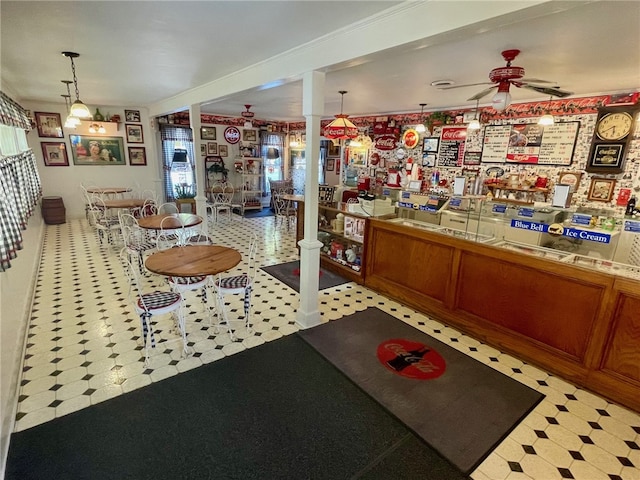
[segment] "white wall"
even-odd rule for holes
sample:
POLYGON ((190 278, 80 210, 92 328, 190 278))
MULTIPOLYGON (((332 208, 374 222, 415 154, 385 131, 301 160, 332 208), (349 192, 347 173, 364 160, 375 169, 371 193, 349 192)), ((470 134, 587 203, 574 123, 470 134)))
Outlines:
POLYGON ((30 218, 27 229, 23 231, 23 249, 18 252, 17 258, 11 261, 12 267, 0 274, 0 410, 2 414, 0 436, 0 477, 4 476, 9 437, 13 428, 17 404, 18 386, 21 372, 26 332, 30 316, 32 299, 41 252, 44 229, 39 209, 36 209, 36 213, 30 218))
MULTIPOLYGON (((62 196, 65 205, 67 218, 78 218, 84 216, 84 202, 80 188, 81 183, 103 186, 134 186, 138 183, 142 190, 151 189, 161 198, 163 190, 162 185, 161 152, 157 133, 149 119, 146 109, 139 108, 144 143, 126 143, 124 107, 98 107, 103 115, 119 114, 122 120, 118 128, 112 135, 123 138, 126 165, 105 166, 85 165, 74 165, 70 147, 69 135, 82 132, 63 128, 64 139, 39 137, 37 129, 32 130, 27 136, 28 143, 35 153, 43 189, 43 196, 62 196), (65 141, 69 163, 68 167, 49 167, 44 165, 41 142, 65 141), (129 162, 128 147, 146 147, 147 166, 131 166, 129 162)), ((34 112, 44 112, 59 113, 63 123, 66 116, 66 107, 61 104, 47 104, 23 102, 21 106, 34 112)), ((90 106, 90 111, 95 112, 95 106, 90 106)), ((90 134, 100 138, 101 134, 90 134)))

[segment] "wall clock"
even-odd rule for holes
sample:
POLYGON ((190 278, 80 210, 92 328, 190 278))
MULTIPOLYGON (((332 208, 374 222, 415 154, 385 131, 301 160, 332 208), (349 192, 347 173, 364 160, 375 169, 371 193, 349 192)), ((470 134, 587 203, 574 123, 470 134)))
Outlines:
POLYGON ((611 106, 599 108, 592 142, 587 164, 586 171, 591 173, 614 174, 622 172, 628 146, 632 137, 635 126, 635 118, 640 106, 611 106))

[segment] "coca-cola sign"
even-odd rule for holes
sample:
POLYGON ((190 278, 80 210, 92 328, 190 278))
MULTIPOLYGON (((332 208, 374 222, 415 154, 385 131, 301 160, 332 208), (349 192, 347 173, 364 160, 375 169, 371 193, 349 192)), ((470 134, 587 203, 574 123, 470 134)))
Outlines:
POLYGON ((406 148, 411 149, 415 148, 419 142, 419 133, 414 129, 409 129, 404 132, 402 140, 406 148))
POLYGON ((230 126, 225 129, 224 133, 224 137, 226 141, 230 144, 235 144, 239 142, 241 137, 240 132, 238 128, 234 126, 230 126))
POLYGON ((374 144, 374 148, 380 150, 387 151, 394 150, 396 146, 396 137, 393 135, 382 135, 377 137, 374 144))
POLYGON ((463 141, 466 139, 467 131, 466 127, 445 127, 442 129, 441 136, 442 140, 457 141, 463 141))

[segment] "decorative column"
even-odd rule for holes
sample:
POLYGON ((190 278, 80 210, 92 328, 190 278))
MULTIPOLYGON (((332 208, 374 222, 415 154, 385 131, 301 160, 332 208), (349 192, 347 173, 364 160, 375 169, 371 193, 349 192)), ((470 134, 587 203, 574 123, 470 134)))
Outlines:
POLYGON ((300 302, 296 320, 300 328, 309 328, 321 323, 320 313, 318 309, 319 297, 320 250, 322 243, 317 239, 318 225, 318 168, 320 153, 320 139, 321 117, 324 112, 324 96, 325 74, 317 71, 311 71, 303 74, 303 114, 306 119, 306 148, 305 153, 306 165, 305 169, 304 212, 304 237, 298 244, 300 248, 300 302))
POLYGON ((195 200, 196 202, 196 210, 199 215, 203 217, 205 224, 208 225, 208 221, 206 217, 206 204, 207 198, 205 192, 206 177, 205 162, 201 161, 200 151, 201 137, 201 115, 200 104, 192 104, 189 108, 190 125, 192 130, 192 134, 194 149, 195 180, 197 188, 195 200))

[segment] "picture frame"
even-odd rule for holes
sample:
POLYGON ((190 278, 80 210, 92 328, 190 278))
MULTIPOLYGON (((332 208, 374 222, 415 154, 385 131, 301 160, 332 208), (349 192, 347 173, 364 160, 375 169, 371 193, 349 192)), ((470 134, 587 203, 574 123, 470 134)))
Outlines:
POLYGON ((207 127, 201 126, 200 132, 201 134, 201 139, 204 140, 217 140, 217 133, 216 128, 215 126, 207 127))
POLYGON ((588 172, 597 173, 621 173, 623 169, 623 156, 626 144, 625 142, 617 142, 615 143, 603 143, 593 145, 593 149, 589 158, 586 169, 588 172))
POLYGON ((242 140, 248 142, 255 142, 257 138, 256 131, 257 130, 251 129, 243 129, 243 133, 242 140))
POLYGON ((140 111, 138 110, 128 110, 124 109, 125 115, 125 121, 128 122, 133 122, 140 123, 141 121, 140 111))
POLYGON ((328 158, 327 161, 326 167, 326 171, 334 171, 335 167, 335 158, 328 158))
POLYGON ((226 145, 219 145, 218 151, 218 155, 221 157, 227 157, 228 155, 228 146, 226 145))
POLYGON ((571 187, 570 192, 574 193, 577 189, 580 183, 582 175, 582 172, 568 171, 561 171, 559 174, 557 184, 568 185, 571 187))
POLYGON ((43 156, 45 166, 49 166, 53 167, 58 166, 69 166, 68 156, 67 154, 65 142, 41 142, 41 145, 43 156))
POLYGON ((593 177, 591 181, 587 197, 587 200, 593 201, 606 202, 612 201, 616 183, 616 179, 612 179, 597 177, 593 177))
POLYGON ((368 163, 368 154, 369 150, 364 148, 348 148, 348 164, 359 167, 366 167, 368 163))
POLYGON ((434 153, 424 153, 423 155, 422 162, 422 166, 425 167, 434 167, 436 164, 436 154, 434 153))
POLYGON ((208 142, 207 145, 207 154, 210 155, 218 155, 218 144, 214 142, 208 142))
POLYGON ((340 145, 338 144, 334 144, 330 141, 328 145, 327 154, 328 157, 339 157, 340 155, 340 145))
POLYGON ((62 131, 61 115, 57 113, 43 112, 34 112, 38 133, 39 137, 52 138, 64 138, 63 129, 62 131))
POLYGON ((423 153, 435 153, 438 151, 439 141, 439 137, 425 137, 423 140, 423 153))
POLYGON ((71 145, 71 153, 74 165, 92 165, 105 166, 126 165, 124 147, 124 142, 122 137, 95 136, 89 136, 72 134, 69 136, 71 145))
POLYGON ((145 147, 128 147, 129 163, 130 166, 146 166, 147 164, 146 155, 146 151, 145 147))
POLYGON ((202 156, 206 156, 207 154, 207 147, 206 143, 201 143, 200 148, 201 157, 202 156))
POLYGON ((125 124, 125 128, 126 136, 127 143, 144 143, 143 132, 142 125, 132 124, 125 124))

